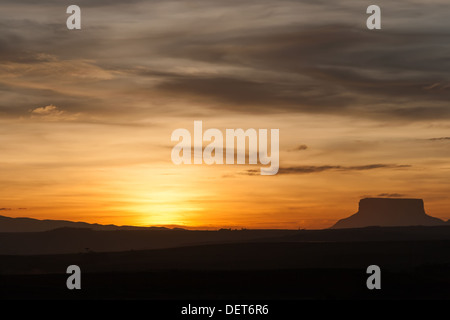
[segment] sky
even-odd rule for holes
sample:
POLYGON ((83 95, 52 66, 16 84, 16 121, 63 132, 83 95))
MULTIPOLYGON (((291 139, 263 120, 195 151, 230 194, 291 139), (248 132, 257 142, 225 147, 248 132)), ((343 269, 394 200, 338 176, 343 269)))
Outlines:
POLYGON ((423 198, 427 214, 446 220, 450 218, 450 26, 448 1, 375 1, 381 8, 381 30, 368 30, 366 9, 372 2, 361 1, 227 0, 103 1, 1 0, 0 13, 0 215, 127 225, 185 226, 191 228, 326 228, 357 211, 359 199, 367 197, 423 198), (280 169, 276 176, 255 175, 261 165, 175 165, 171 159, 171 133, 180 127, 193 131, 194 120, 202 120, 204 129, 280 129, 280 169), (66 8, 74 3, 81 7, 81 30, 68 30, 66 8))

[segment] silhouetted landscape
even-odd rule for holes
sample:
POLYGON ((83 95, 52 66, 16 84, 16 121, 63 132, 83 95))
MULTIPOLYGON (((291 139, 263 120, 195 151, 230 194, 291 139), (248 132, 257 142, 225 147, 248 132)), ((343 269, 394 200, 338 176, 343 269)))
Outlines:
POLYGON ((0 251, 0 298, 6 299, 252 299, 450 299, 450 226, 441 220, 426 216, 420 199, 394 200, 362 199, 357 217, 340 220, 334 228, 319 230, 236 230, 226 229, 210 231, 158 228, 139 228, 95 225, 62 221, 43 221, 31 219, 0 218, 0 251), (66 290, 66 267, 77 264, 82 270, 82 290, 66 290), (366 286, 366 267, 374 264, 380 266, 382 273, 382 290, 368 290, 366 286), (360 224, 383 223, 395 226, 370 226, 355 228, 343 228, 356 221, 360 224), (44 231, 31 231, 51 226, 57 228, 44 231), (421 225, 417 222, 439 222, 434 225, 421 225), (9 227, 23 232, 4 232, 9 227), (409 218, 413 225, 405 226, 409 218))
MULTIPOLYGON (((408 299, 450 299, 450 251, 449 228, 444 226, 442 240, 401 241, 301 242, 255 242, 199 245, 164 249, 98 253, 90 252, 74 254, 42 255, 1 255, 0 279, 1 283, 0 297, 4 299, 45 299, 257 299, 369 299, 373 298, 408 299), (73 264, 79 265, 82 271, 82 290, 75 292, 65 288, 66 267, 73 264), (373 264, 379 265, 382 271, 382 291, 369 291, 366 287, 366 267, 373 264)), ((431 233, 435 227, 419 227, 423 233, 431 233)), ((383 227, 378 232, 385 232, 383 227)))
MULTIPOLYGON (((232 300, 243 305, 293 301, 291 312, 283 317, 272 305, 270 313, 250 318, 297 320, 329 309, 331 317, 366 316, 379 309, 380 300, 359 311, 360 303, 334 303, 345 309, 340 312, 322 302, 307 312, 308 300, 377 299, 425 299, 450 300, 450 0, 355 1, 257 0, 152 0, 112 1, 0 0, 0 300, 18 317, 25 308, 37 316, 56 312, 63 317, 79 309, 79 302, 69 301, 67 309, 51 301, 42 312, 22 301, 15 306, 7 300, 92 300, 103 318, 109 309, 118 318, 117 302, 104 308, 98 300, 146 300, 138 316, 151 319, 208 318, 207 314, 182 313, 178 305, 194 300, 196 305, 223 305, 232 300)), ((243 315, 221 313, 227 319, 240 319, 243 315)), ((129 318, 134 308, 126 306, 125 317, 129 318)), ((415 311, 415 303, 400 310, 415 311)), ((91 307, 83 316, 94 318, 91 307)), ((441 314, 432 306, 426 313, 441 314)))
POLYGON ((162 227, 148 227, 126 226, 107 225, 97 224, 93 224, 82 222, 75 222, 63 220, 41 220, 23 217, 15 218, 0 216, 0 232, 37 232, 53 230, 59 228, 88 228, 94 230, 165 230, 168 228, 162 227))

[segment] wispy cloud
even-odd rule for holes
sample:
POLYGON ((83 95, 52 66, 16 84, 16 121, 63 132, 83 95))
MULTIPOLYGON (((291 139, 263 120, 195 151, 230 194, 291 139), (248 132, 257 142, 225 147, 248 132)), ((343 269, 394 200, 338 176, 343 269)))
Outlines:
POLYGON ((441 141, 450 140, 450 137, 439 137, 435 138, 431 138, 427 140, 434 141, 441 141))
POLYGON ((304 144, 300 144, 302 145, 299 145, 293 148, 289 149, 287 150, 291 152, 306 150, 307 148, 308 150, 308 146, 304 144))
POLYGON ((381 197, 398 198, 404 197, 406 196, 405 194, 395 193, 381 193, 377 195, 377 197, 381 197))
MULTIPOLYGON (((326 171, 360 171, 378 169, 397 169, 408 168, 412 166, 410 165, 386 164, 368 164, 370 165, 350 166, 333 165, 313 166, 304 166, 284 167, 280 167, 277 175, 284 174, 301 174, 318 173, 326 171)), ((259 169, 250 169, 246 171, 245 170, 244 174, 251 175, 259 174, 259 169)))
POLYGON ((52 105, 48 105, 43 107, 39 107, 29 110, 32 119, 36 119, 48 121, 61 121, 76 120, 78 116, 78 114, 72 114, 62 110, 56 106, 52 105))
MULTIPOLYGON (((368 33, 364 26, 350 23, 348 18, 365 11, 351 1, 336 2, 326 1, 240 1, 196 0, 184 5, 177 1, 147 1, 135 0, 124 5, 121 1, 80 1, 79 5, 97 19, 87 20, 79 35, 69 34, 63 22, 59 24, 38 15, 19 20, 6 11, 34 1, 21 2, 7 0, 8 6, 2 13, 8 18, 0 26, 0 85, 8 85, 5 91, 27 93, 34 101, 15 101, 11 95, 0 95, 0 112, 16 114, 44 101, 51 94, 59 98, 52 103, 73 102, 65 105, 72 110, 120 117, 121 104, 130 105, 128 116, 139 119, 146 110, 155 115, 179 111, 187 103, 194 103, 206 111, 212 109, 216 112, 322 114, 369 118, 384 121, 421 121, 448 117, 450 94, 448 57, 450 53, 449 34, 438 30, 446 30, 448 26, 444 2, 434 1, 423 5, 416 3, 406 13, 402 10, 407 1, 390 5, 390 11, 395 13, 396 23, 380 32, 368 33), (403 19, 416 11, 424 22, 431 16, 441 29, 419 23, 406 26, 403 19), (297 12, 302 12, 303 18, 299 20, 297 12), (130 17, 134 24, 124 23, 130 17), (30 37, 30 29, 37 31, 30 37), (311 18, 319 14, 321 19, 311 18), (330 9, 324 12, 323 5, 330 9)), ((49 16, 61 14, 61 1, 47 0, 39 3, 47 6, 49 16)))

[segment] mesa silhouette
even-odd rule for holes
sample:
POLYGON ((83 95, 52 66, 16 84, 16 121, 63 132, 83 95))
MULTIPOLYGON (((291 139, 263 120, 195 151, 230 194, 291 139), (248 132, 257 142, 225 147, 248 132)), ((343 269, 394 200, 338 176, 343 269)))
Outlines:
POLYGON ((424 207, 424 203, 422 199, 388 198, 366 198, 360 200, 358 212, 351 216, 338 221, 332 228, 358 228, 372 226, 432 226, 449 224, 440 219, 430 216, 425 213, 424 207))

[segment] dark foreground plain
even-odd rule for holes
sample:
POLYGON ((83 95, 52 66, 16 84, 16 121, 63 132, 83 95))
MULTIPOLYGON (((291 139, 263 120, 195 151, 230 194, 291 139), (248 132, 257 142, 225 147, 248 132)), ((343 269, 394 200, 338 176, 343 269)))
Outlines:
POLYGON ((88 251, 66 254, 0 255, 0 299, 150 299, 154 300, 219 299, 253 300, 338 299, 450 299, 450 243, 448 227, 406 227, 402 228, 370 228, 333 231, 310 231, 302 230, 264 238, 259 236, 252 240, 237 234, 238 241, 232 241, 226 235, 227 241, 203 244, 145 250, 131 250, 116 252, 96 252, 88 251), (82 269, 81 290, 67 290, 66 285, 66 268, 70 265, 77 265, 82 269), (381 290, 370 290, 366 288, 367 267, 374 264, 381 268, 381 290))
POLYGON ((449 266, 428 266, 398 271, 382 270, 382 290, 367 290, 365 283, 366 279, 365 268, 353 269, 332 268, 322 269, 254 270, 213 271, 209 270, 179 270, 136 272, 111 272, 82 274, 82 290, 69 290, 65 287, 66 275, 62 274, 28 275, 18 275, 2 276, 0 299, 66 299, 127 300, 133 299, 172 300, 257 300, 261 303, 265 300, 330 299, 431 299, 446 300, 450 299, 450 277, 448 276, 449 266))

